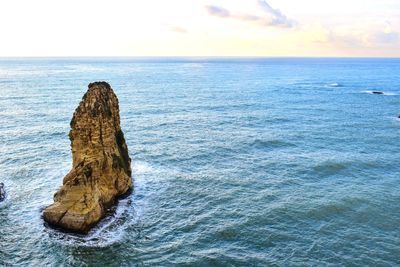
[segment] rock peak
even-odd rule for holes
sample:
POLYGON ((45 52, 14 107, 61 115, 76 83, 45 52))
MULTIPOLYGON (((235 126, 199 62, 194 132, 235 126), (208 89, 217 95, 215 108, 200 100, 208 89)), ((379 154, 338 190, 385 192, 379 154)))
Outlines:
POLYGON ((89 83, 88 88, 91 89, 93 87, 105 88, 109 90, 112 90, 110 85, 108 85, 110 84, 104 81, 101 81, 97 82, 89 83))
POLYGON ((44 219, 49 223, 71 231, 86 232, 105 215, 106 208, 113 204, 119 196, 128 192, 132 185, 131 172, 131 162, 124 136, 120 126, 119 106, 117 97, 109 84, 105 82, 95 82, 89 84, 88 89, 75 111, 70 124, 71 128, 69 135, 71 141, 72 159, 72 170, 63 178, 63 185, 54 196, 54 203, 44 210, 44 219))

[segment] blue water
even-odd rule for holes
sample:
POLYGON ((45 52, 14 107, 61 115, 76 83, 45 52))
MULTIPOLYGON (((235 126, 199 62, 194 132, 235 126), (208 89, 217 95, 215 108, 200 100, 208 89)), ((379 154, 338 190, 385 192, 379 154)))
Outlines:
POLYGON ((6 201, 0 204, 0 266, 289 266, 327 266, 331 265, 364 266, 387 266, 400 265, 400 118, 400 59, 233 59, 181 58, 141 59, 0 59, 0 181, 5 183, 8 194, 6 201), (133 162, 134 191, 132 195, 121 201, 115 211, 86 236, 66 234, 46 227, 41 217, 41 210, 52 202, 52 197, 72 164, 68 136, 70 119, 89 83, 104 79, 111 84, 120 100, 121 122, 133 162), (380 96, 370 93, 378 90, 386 93, 380 96))

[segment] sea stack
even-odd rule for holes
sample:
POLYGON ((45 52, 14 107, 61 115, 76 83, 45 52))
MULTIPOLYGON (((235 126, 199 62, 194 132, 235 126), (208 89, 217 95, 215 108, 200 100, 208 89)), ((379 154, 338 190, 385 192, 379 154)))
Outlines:
POLYGON ((74 113, 70 124, 71 128, 69 135, 72 153, 72 170, 64 177, 62 186, 54 196, 54 203, 45 209, 43 215, 45 221, 52 225, 72 232, 86 233, 105 215, 107 208, 114 204, 119 196, 126 194, 132 188, 131 167, 131 161, 120 124, 119 106, 117 97, 108 83, 104 82, 90 83, 86 92, 74 113))

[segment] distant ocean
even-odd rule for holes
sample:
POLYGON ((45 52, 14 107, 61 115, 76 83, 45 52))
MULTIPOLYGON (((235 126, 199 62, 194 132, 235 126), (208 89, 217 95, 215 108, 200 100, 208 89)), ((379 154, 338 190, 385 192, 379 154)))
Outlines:
POLYGON ((0 203, 0 266, 324 266, 335 265, 358 266, 400 266, 400 118, 400 59, 268 58, 251 59, 229 58, 123 58, 21 59, 0 59, 0 182, 4 183, 8 194, 5 202, 0 203), (134 191, 131 196, 121 201, 112 214, 86 236, 66 234, 46 227, 41 217, 42 209, 52 202, 52 198, 71 166, 70 143, 68 137, 70 118, 91 81, 104 81, 111 84, 120 101, 121 123, 133 162, 134 191), (378 96, 373 91, 384 92, 378 96))

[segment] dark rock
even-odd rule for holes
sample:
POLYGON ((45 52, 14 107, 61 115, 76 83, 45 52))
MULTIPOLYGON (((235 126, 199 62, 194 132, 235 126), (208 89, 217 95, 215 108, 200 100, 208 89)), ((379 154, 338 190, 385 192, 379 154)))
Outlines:
POLYGON ((6 193, 5 191, 4 184, 2 183, 0 183, 0 202, 4 201, 6 197, 6 193))

